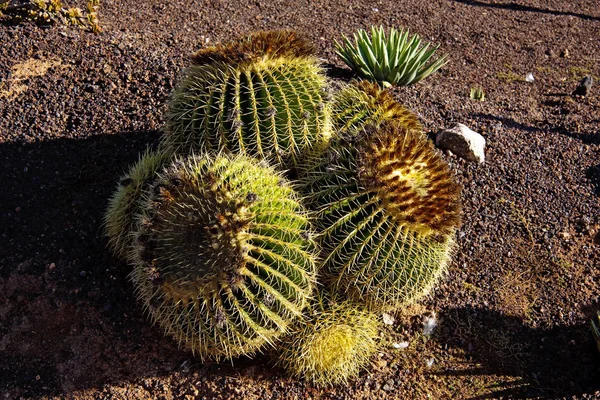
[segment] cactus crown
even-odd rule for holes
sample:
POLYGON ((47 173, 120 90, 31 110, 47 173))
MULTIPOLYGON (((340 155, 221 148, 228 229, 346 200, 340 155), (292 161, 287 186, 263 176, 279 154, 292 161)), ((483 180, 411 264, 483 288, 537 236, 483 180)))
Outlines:
POLYGON ((154 319, 169 333, 201 356, 228 357, 252 353, 286 331, 291 321, 299 316, 310 297, 315 277, 314 244, 310 238, 308 220, 293 190, 287 182, 270 168, 261 167, 248 157, 218 156, 214 158, 194 156, 178 160, 157 179, 144 202, 145 210, 139 216, 139 230, 132 258, 135 264, 132 276, 140 297, 154 319))
POLYGON ((263 31, 257 32, 232 42, 208 47, 200 50, 192 56, 192 65, 200 65, 212 63, 224 63, 232 65, 248 64, 261 59, 272 58, 297 58, 312 57, 314 54, 314 47, 310 42, 293 30, 281 30, 277 31, 263 31))
POLYGON ((320 291, 308 312, 304 324, 298 326, 293 336, 288 337, 278 361, 295 376, 305 378, 319 386, 323 386, 347 383, 349 379, 354 378, 367 366, 371 355, 376 351, 377 346, 376 341, 379 323, 376 315, 360 308, 348 301, 337 303, 331 300, 329 294, 320 291))
POLYGON ((393 121, 409 129, 418 132, 422 132, 422 126, 415 115, 409 110, 401 104, 396 101, 391 94, 386 91, 381 89, 377 84, 364 80, 359 81, 355 81, 338 92, 333 101, 332 110, 332 117, 335 127, 338 131, 355 130, 360 129, 369 124, 377 125, 385 121, 393 121))
POLYGON ((327 154, 321 157, 313 171, 309 171, 306 181, 309 201, 318 203, 322 208, 333 202, 337 202, 350 192, 357 191, 363 195, 371 192, 369 203, 378 202, 395 223, 421 235, 445 235, 451 233, 460 223, 460 187, 453 179, 449 168, 433 147, 430 141, 419 133, 393 122, 385 121, 377 127, 368 125, 360 131, 337 136, 331 144, 327 154), (333 189, 324 190, 320 189, 333 183, 340 190, 336 193, 333 189))
POLYGON ((447 165, 436 152, 431 142, 398 124, 384 123, 378 128, 369 127, 365 128, 366 140, 361 140, 357 148, 357 168, 359 180, 362 186, 376 193, 385 208, 398 224, 406 225, 408 229, 425 235, 433 233, 440 234, 449 234, 460 224, 460 188, 454 181, 447 165))

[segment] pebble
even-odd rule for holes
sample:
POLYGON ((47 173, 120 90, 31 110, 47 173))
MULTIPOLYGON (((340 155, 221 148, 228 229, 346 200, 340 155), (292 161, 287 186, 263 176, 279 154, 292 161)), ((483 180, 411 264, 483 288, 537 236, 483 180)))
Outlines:
POLYGON ((423 333, 426 337, 432 334, 438 325, 434 314, 433 316, 425 318, 423 322, 423 333))
POLYGON ((436 138, 436 145, 443 150, 448 150, 460 157, 469 161, 481 163, 485 162, 485 150, 486 140, 478 133, 472 130, 463 124, 458 123, 453 127, 439 132, 436 138))
POLYGON ((383 321, 385 325, 393 325, 395 321, 394 317, 389 314, 385 313, 382 313, 383 321))
POLYGON ((593 78, 590 76, 586 76, 586 77, 582 79, 572 94, 574 96, 582 96, 584 97, 588 95, 590 90, 593 85, 593 78))
POLYGON ((56 268, 56 264, 55 263, 51 263, 48 268, 50 272, 54 270, 56 268))
POLYGON ((394 342, 392 345, 393 348, 398 349, 404 349, 408 347, 409 346, 409 342, 408 341, 404 341, 399 343, 394 342))
POLYGON ((393 390, 394 385, 395 383, 393 379, 388 379, 385 384, 382 388, 385 391, 389 391, 393 390))

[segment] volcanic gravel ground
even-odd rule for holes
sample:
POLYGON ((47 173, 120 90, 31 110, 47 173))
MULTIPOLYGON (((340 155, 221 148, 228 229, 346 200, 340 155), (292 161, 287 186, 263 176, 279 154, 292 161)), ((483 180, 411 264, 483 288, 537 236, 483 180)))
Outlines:
POLYGON ((599 308, 600 250, 600 40, 600 12, 597 1, 516 0, 307 1, 145 1, 117 0, 100 4, 99 19, 104 32, 98 35, 59 26, 0 24, 0 393, 6 398, 130 399, 135 398, 277 399, 490 398, 593 398, 600 395, 599 357, 588 324, 599 308), (294 28, 313 40, 331 78, 347 81, 352 75, 335 55, 331 42, 360 28, 379 25, 410 28, 449 54, 450 64, 415 86, 391 89, 394 96, 417 114, 430 135, 459 121, 486 136, 486 163, 478 165, 445 155, 463 188, 463 222, 453 260, 443 281, 426 300, 396 317, 396 323, 382 330, 380 351, 367 371, 352 385, 323 389, 290 378, 271 364, 269 355, 226 363, 202 363, 152 326, 135 300, 126 265, 110 256, 101 227, 103 212, 120 176, 147 146, 157 145, 166 102, 195 49, 257 30, 294 28), (580 79, 589 74, 597 82, 585 99, 570 96, 580 79), (422 335, 422 317, 435 313, 439 325, 432 336, 422 335), (469 100, 469 88, 480 85, 487 93, 484 103, 469 100), (409 341, 407 350, 393 349, 392 342, 409 341), (529 71, 536 81, 524 81, 529 71))

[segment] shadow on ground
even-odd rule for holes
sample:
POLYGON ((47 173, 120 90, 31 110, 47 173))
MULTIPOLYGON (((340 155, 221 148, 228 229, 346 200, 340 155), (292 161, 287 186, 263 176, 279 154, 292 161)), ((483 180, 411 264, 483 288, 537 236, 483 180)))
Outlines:
MULTIPOLYGON (((237 359, 235 368, 225 364, 202 364, 150 325, 135 301, 126 266, 110 256, 101 227, 103 212, 119 178, 149 144, 156 144, 159 132, 130 132, 81 140, 62 139, 34 144, 0 144, 0 159, 2 163, 0 202, 0 352, 0 391, 12 398, 63 394, 82 389, 146 378, 192 372, 199 379, 206 375, 218 383, 213 389, 217 391, 230 377, 265 372, 261 360, 237 359)), ((599 388, 598 359, 587 325, 554 328, 547 330, 530 328, 519 319, 484 310, 457 308, 444 313, 444 329, 438 339, 449 346, 461 348, 481 366, 485 373, 528 377, 528 387, 490 389, 494 396, 525 397, 535 395, 550 398, 586 393, 599 388)), ((591 173, 597 178, 597 165, 591 173)), ((272 370, 269 376, 278 377, 272 370)))
POLYGON ((592 183, 595 187, 595 192, 599 197, 600 195, 600 164, 587 168, 589 169, 586 172, 586 176, 592 183))
POLYGON ((490 8, 511 10, 515 11, 540 13, 559 16, 571 16, 580 18, 585 20, 600 21, 600 17, 593 16, 585 14, 563 11, 554 10, 518 4, 514 2, 504 3, 491 3, 475 0, 453 0, 456 2, 466 4, 472 6, 477 6, 490 8))
POLYGON ((22 396, 54 395, 80 389, 142 377, 168 374, 180 367, 190 357, 148 323, 133 297, 126 266, 110 256, 101 227, 103 212, 119 178, 149 144, 156 144, 159 132, 129 132, 117 135, 99 136, 84 140, 61 139, 33 144, 0 144, 0 159, 2 163, 0 178, 0 232, 2 239, 0 250, 0 380, 0 392, 22 396))
POLYGON ((526 132, 549 132, 561 134, 578 140, 585 144, 600 144, 600 132, 594 130, 575 132, 569 130, 561 126, 549 125, 551 126, 538 127, 520 123, 511 118, 498 116, 485 113, 473 113, 472 116, 481 119, 491 121, 499 121, 506 127, 525 131, 526 132))
MULTIPOLYGON (((478 398, 545 398, 550 399, 591 394, 600 389, 600 358, 588 324, 573 326, 561 326, 548 329, 534 329, 523 322, 520 318, 508 316, 486 309, 457 308, 446 310, 443 314, 443 327, 437 336, 441 344, 464 350, 467 358, 481 366, 477 370, 449 372, 445 374, 464 375, 477 374, 522 377, 520 384, 508 386, 491 382, 488 388, 489 394, 478 398)), ((597 312, 590 307, 583 312, 591 317, 597 312)))

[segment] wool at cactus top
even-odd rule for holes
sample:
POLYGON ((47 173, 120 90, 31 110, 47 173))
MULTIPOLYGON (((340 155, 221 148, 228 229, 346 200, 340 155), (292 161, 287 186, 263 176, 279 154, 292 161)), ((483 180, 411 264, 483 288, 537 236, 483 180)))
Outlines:
MULTIPOLYGON (((166 116, 164 144, 181 154, 199 150, 226 150, 236 153, 244 153, 273 161, 285 168, 297 168, 304 153, 328 140, 331 132, 329 110, 325 97, 326 80, 321 68, 312 56, 288 57, 284 51, 282 55, 254 58, 247 62, 232 62, 212 61, 216 56, 209 57, 202 63, 191 65, 184 79, 173 93, 166 116)), ((230 45, 223 48, 229 53, 236 46, 230 45)), ((212 53, 219 52, 217 47, 212 53)))
POLYGON ((226 63, 230 65, 248 64, 263 59, 283 58, 288 59, 314 57, 314 46, 303 36, 292 30, 275 30, 273 31, 259 31, 238 39, 232 42, 207 47, 200 50, 192 56, 192 63, 196 65, 210 64, 217 62, 226 63))
POLYGON ((315 281, 314 247, 306 214, 289 184, 273 169, 260 166, 253 160, 240 156, 192 157, 178 160, 160 175, 144 200, 144 211, 138 216, 140 223, 133 256, 134 262, 133 280, 140 299, 152 317, 164 330, 201 357, 225 358, 254 353, 286 332, 291 322, 300 315, 310 296, 315 281))

